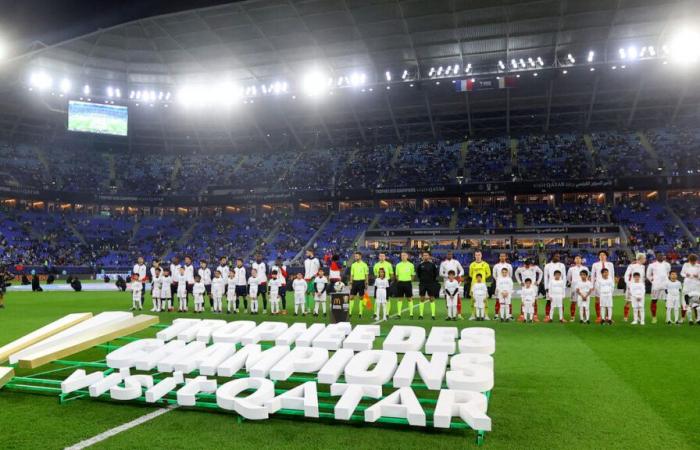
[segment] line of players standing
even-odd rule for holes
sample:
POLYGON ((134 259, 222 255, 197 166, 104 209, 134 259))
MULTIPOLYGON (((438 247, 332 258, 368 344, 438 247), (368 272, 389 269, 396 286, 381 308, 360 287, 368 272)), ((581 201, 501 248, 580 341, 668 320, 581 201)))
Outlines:
MULTIPOLYGON (((431 318, 436 319, 436 306, 434 300, 442 294, 446 299, 447 320, 462 319, 462 296, 472 299, 470 320, 489 320, 487 300, 495 299, 494 315, 504 321, 512 321, 512 299, 515 293, 513 280, 520 284, 521 309, 519 321, 539 321, 537 299, 546 299, 544 321, 552 322, 557 314, 560 322, 565 322, 563 302, 568 290, 570 299, 570 321, 575 321, 578 309, 580 323, 590 323, 590 302, 593 298, 597 323, 612 324, 613 292, 618 287, 625 291, 624 321, 633 312, 633 324, 645 324, 645 294, 650 290, 652 322, 657 322, 657 301, 666 300, 667 323, 681 323, 689 313, 689 323, 700 322, 700 265, 695 254, 690 254, 680 273, 683 283, 661 253, 646 267, 646 255, 639 253, 635 261, 628 265, 623 277, 616 277, 614 265, 607 258, 607 252, 601 251, 590 269, 583 264, 580 256, 575 257, 574 264, 567 269, 556 252, 542 270, 530 260, 514 271, 503 252, 492 270, 477 250, 467 272, 449 251, 438 267, 433 261, 430 252, 422 252, 417 266, 412 263, 407 252, 401 253, 401 260, 394 266, 382 252, 373 267, 375 304, 374 317, 378 320, 391 317, 400 318, 405 311, 412 319, 417 305, 419 319, 423 318, 426 304, 430 307, 431 318), (414 295, 413 281, 418 281, 418 296, 414 295), (393 297, 395 314, 391 315, 393 297)), ((178 311, 187 311, 190 295, 194 298, 195 312, 203 312, 205 296, 209 297, 211 311, 223 313, 222 298, 227 300, 227 312, 239 312, 241 307, 256 315, 259 311, 258 299, 262 300, 262 312, 267 313, 269 296, 271 314, 286 314, 287 269, 279 257, 269 269, 258 253, 248 272, 239 257, 231 269, 226 257, 220 258, 219 265, 213 272, 203 260, 196 270, 191 257, 185 256, 183 266, 175 256, 166 269, 156 259, 148 271, 143 258, 139 258, 133 269, 132 286, 142 289, 134 294, 134 308, 142 307, 145 282, 152 281, 153 311, 168 311, 174 309, 174 298, 178 299, 178 311)), ((361 299, 369 294, 370 270, 359 252, 354 253, 352 262, 345 271, 336 256, 330 259, 327 277, 313 251, 307 249, 303 274, 299 273, 290 283, 294 292, 294 312, 304 314, 314 303, 314 316, 326 312, 326 295, 343 286, 342 279, 346 278, 350 286, 349 315, 353 316, 356 304, 359 318, 363 313, 361 299)))

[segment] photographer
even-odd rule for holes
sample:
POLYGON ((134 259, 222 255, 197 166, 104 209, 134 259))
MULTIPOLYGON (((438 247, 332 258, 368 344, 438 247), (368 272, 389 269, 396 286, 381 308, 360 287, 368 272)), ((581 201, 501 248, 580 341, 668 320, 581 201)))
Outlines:
POLYGON ((6 266, 0 266, 0 309, 5 309, 4 300, 4 295, 6 291, 6 288, 11 284, 8 282, 14 279, 14 275, 7 271, 6 266))

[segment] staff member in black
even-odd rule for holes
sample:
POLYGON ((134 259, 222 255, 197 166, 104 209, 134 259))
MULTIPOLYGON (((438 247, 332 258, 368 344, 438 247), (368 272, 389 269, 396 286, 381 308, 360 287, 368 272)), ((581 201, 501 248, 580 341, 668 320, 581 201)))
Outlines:
POLYGON ((419 295, 420 299, 419 310, 419 319, 423 319, 425 300, 430 301, 431 313, 432 319, 435 320, 435 313, 436 309, 434 301, 439 292, 439 269, 433 261, 430 252, 424 251, 421 255, 422 260, 417 269, 417 277, 419 281, 419 295))
POLYGON ((9 284, 8 282, 14 279, 14 275, 7 271, 6 266, 0 266, 0 309, 5 308, 4 301, 4 296, 6 289, 9 284))

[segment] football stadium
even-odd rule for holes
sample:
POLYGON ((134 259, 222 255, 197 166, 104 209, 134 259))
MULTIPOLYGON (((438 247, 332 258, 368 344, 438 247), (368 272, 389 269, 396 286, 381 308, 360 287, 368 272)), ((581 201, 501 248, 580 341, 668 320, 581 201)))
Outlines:
POLYGON ((321 449, 699 448, 700 358, 700 4, 695 0, 232 0, 59 2, 28 0, 0 5, 0 449, 162 448, 321 449))

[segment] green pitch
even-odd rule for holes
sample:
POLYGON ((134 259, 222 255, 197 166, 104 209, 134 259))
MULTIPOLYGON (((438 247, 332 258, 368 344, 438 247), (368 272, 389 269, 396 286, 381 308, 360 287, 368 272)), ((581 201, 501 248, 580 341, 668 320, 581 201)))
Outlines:
MULTIPOLYGON (((700 384, 695 379, 700 369, 700 327, 663 325, 665 311, 660 307, 659 323, 641 328, 621 322, 622 299, 617 298, 616 324, 612 326, 563 324, 478 323, 496 328, 497 350, 495 356, 496 382, 488 412, 493 421, 493 431, 486 435, 484 449, 521 448, 673 448, 700 448, 700 435, 696 430, 700 417, 700 384)), ((387 428, 283 419, 238 423, 232 415, 177 409, 97 444, 94 448, 201 448, 274 449, 443 449, 476 448, 473 431, 446 431, 387 428)), ((151 412, 153 407, 82 399, 59 405, 56 397, 0 390, 0 449, 39 448, 64 448, 151 412)), ((124 310, 131 306, 131 293, 10 293, 6 297, 7 309, 0 310, 0 344, 4 344, 70 312, 124 310)), ((444 302, 439 302, 437 321, 404 319, 390 321, 386 327, 397 324, 451 326, 455 323, 444 321, 444 302)), ((224 316, 207 313, 195 317, 234 319, 301 321, 305 318, 290 316, 224 316)), ((71 358, 85 361, 104 359, 104 351, 93 349, 71 358)), ((167 324, 182 314, 162 313, 160 322, 167 324)), ((475 325, 466 321, 457 323, 459 327, 475 325)), ((66 378, 70 371, 60 372, 58 378, 66 378)), ((371 323, 369 311, 362 323, 371 323)), ((30 374, 21 369, 16 375, 30 374)), ((153 336, 154 329, 142 335, 153 336)), ((40 372, 56 367, 46 366, 40 372)))

